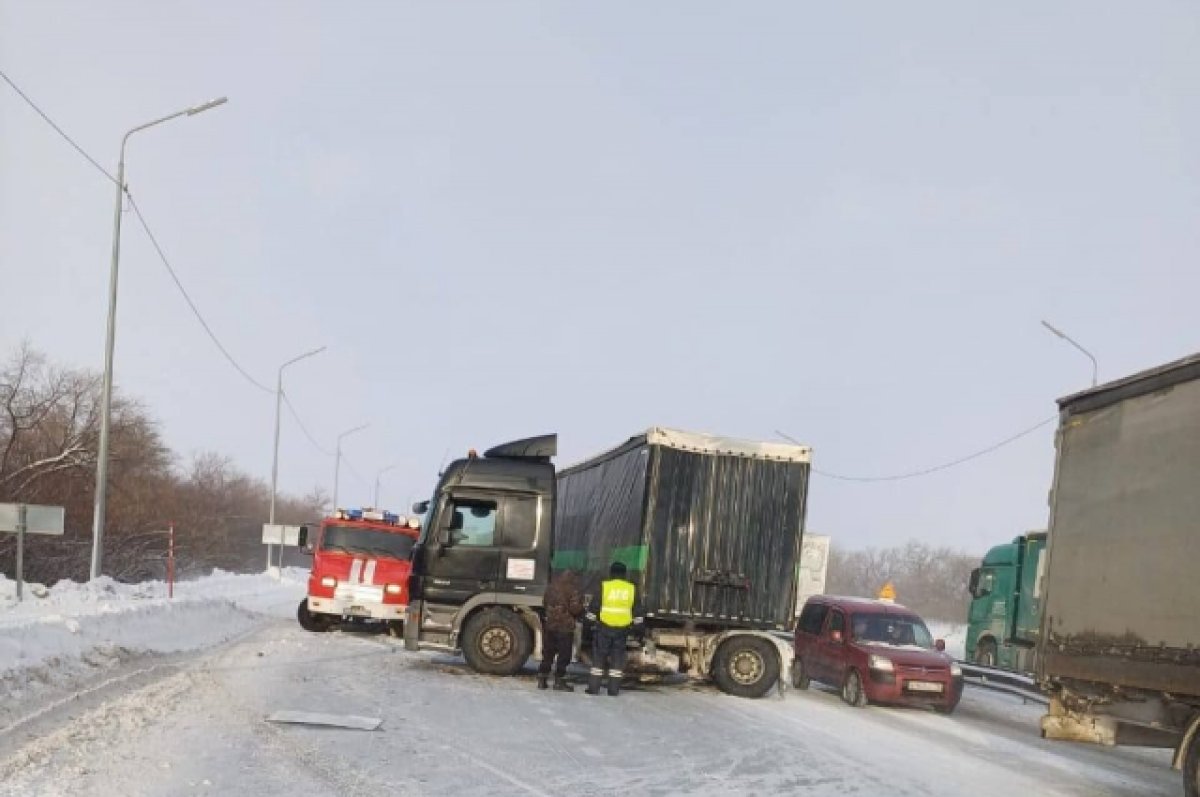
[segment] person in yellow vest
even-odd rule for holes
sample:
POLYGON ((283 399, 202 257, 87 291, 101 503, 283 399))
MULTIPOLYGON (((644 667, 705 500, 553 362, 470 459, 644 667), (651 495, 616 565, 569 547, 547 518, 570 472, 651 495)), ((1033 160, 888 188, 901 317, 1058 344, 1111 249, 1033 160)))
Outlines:
POLYGON ((610 568, 610 578, 602 582, 600 593, 593 597, 586 618, 594 624, 592 658, 587 693, 593 695, 599 694, 602 678, 607 677, 607 692, 609 696, 618 696, 626 657, 626 641, 631 628, 643 626, 644 619, 635 585, 626 579, 627 569, 624 563, 614 562, 610 568))

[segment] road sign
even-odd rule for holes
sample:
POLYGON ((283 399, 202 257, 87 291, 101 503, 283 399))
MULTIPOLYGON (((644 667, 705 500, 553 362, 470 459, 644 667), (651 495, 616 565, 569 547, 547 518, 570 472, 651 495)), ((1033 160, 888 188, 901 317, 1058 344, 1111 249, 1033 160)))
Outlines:
POLYGON ((25 533, 33 534, 64 535, 65 509, 61 507, 26 504, 0 504, 0 532, 15 533, 19 531, 19 518, 21 506, 25 507, 25 533))
POLYGON ((297 525, 263 524, 262 543, 272 545, 285 545, 298 546, 301 526, 297 525))
POLYGON ((17 533, 15 564, 16 597, 19 603, 23 598, 24 539, 27 533, 58 535, 64 534, 65 511, 62 507, 22 504, 0 504, 0 532, 17 533))

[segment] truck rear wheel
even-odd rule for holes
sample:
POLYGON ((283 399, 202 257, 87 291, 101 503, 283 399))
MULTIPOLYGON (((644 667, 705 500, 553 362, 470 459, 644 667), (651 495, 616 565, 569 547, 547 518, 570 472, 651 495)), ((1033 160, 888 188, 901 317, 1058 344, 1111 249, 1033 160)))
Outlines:
POLYGON ((330 620, 327 616, 313 613, 309 611, 307 604, 307 599, 303 599, 300 603, 297 610, 297 618, 299 623, 304 630, 312 632, 324 632, 329 630, 332 624, 330 620))
POLYGON ((982 666, 995 667, 997 663, 997 649, 995 641, 990 639, 980 640, 976 648, 975 657, 975 663, 982 666))
POLYGON ((514 675, 520 670, 532 652, 532 633, 524 621, 513 612, 503 608, 493 608, 482 611, 468 620, 462 633, 461 648, 468 665, 477 672, 495 675, 514 675))
POLYGON ((757 698, 764 696, 780 677, 780 660, 776 648, 771 642, 756 636, 740 635, 729 638, 721 644, 715 655, 713 676, 719 688, 726 693, 740 697, 757 698))
POLYGON ((1184 756, 1183 767, 1184 790, 1186 797, 1200 797, 1200 731, 1198 731, 1191 740, 1187 751, 1184 756))

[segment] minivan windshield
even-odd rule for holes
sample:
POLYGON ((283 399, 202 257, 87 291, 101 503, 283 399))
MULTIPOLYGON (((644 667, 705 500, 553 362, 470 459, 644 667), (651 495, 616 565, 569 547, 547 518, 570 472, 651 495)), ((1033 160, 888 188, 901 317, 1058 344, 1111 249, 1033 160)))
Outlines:
POLYGON ((851 621, 852 638, 861 643, 903 648, 926 649, 933 649, 934 645, 932 636, 922 621, 914 616, 878 614, 854 614, 851 621))
POLYGON ((377 557, 383 557, 408 560, 415 541, 411 536, 398 532, 332 525, 324 529, 320 548, 324 551, 339 551, 352 554, 359 553, 377 557))

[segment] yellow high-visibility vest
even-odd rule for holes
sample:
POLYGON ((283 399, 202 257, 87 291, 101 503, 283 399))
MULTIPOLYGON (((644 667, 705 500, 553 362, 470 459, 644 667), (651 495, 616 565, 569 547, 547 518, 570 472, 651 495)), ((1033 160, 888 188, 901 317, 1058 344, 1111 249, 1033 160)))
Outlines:
POLYGON ((601 608, 599 618, 604 625, 615 628, 624 628, 630 626, 633 620, 632 612, 635 600, 635 586, 630 582, 620 579, 612 579, 602 582, 601 608))

